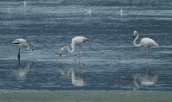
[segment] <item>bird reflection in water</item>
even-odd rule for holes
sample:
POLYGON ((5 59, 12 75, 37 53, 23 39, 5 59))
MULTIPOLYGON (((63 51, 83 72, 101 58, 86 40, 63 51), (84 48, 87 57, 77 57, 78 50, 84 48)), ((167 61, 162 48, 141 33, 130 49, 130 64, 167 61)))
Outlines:
POLYGON ((34 67, 34 63, 33 62, 31 67, 28 62, 27 63, 26 62, 24 66, 21 66, 20 63, 18 64, 20 65, 14 68, 11 69, 13 70, 11 70, 13 75, 18 79, 26 79, 26 76, 28 72, 33 71, 34 67))
POLYGON ((69 76, 69 73, 65 73, 62 67, 60 65, 60 73, 61 75, 67 77, 65 76, 69 76))
POLYGON ((138 84, 140 81, 141 85, 146 86, 150 86, 154 85, 157 81, 158 79, 158 75, 157 75, 150 73, 142 73, 144 74, 140 73, 136 73, 134 76, 133 83, 134 81, 134 91, 139 90, 139 84, 138 84))
POLYGON ((87 82, 86 78, 83 78, 81 75, 80 69, 79 72, 79 76, 77 76, 76 77, 75 72, 73 68, 69 68, 68 71, 68 73, 64 73, 63 69, 62 69, 60 65, 60 74, 64 76, 70 76, 70 72, 71 74, 71 76, 72 84, 76 86, 85 86, 87 82))

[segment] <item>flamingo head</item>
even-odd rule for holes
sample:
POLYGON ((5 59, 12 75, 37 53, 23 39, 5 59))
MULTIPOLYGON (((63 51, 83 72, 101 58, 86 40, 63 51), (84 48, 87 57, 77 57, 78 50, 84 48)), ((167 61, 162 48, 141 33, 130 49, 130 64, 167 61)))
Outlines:
POLYGON ((85 37, 84 42, 86 41, 90 41, 87 37, 86 39, 85 37))
POLYGON ((134 31, 133 36, 134 39, 136 33, 139 33, 136 31, 134 31))
POLYGON ((61 49, 60 52, 60 56, 63 56, 61 55, 64 49, 61 49))

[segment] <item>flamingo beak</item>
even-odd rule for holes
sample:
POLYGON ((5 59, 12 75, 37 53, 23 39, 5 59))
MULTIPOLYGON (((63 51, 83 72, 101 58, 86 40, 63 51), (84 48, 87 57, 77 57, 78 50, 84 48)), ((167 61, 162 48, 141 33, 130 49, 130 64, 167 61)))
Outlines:
POLYGON ((135 37, 133 34, 133 39, 135 37))
POLYGON ((12 45, 14 43, 9 44, 12 45))
POLYGON ((158 46, 157 42, 156 45, 157 46, 158 46))
POLYGON ((61 52, 60 55, 62 58, 61 52))
POLYGON ((90 41, 88 38, 87 41, 90 41))

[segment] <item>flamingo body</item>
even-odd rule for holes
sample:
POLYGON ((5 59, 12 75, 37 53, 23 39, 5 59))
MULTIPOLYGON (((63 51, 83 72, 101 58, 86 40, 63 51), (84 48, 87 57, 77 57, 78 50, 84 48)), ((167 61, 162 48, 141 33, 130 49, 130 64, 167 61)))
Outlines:
POLYGON ((86 41, 87 38, 82 36, 77 36, 73 38, 72 41, 72 45, 79 45, 86 41), (84 39, 85 39, 85 40, 84 41, 84 39))
POLYGON ((141 46, 146 47, 155 46, 159 45, 152 39, 148 38, 145 38, 141 39, 141 40, 140 44, 141 42, 141 46))
POLYGON ((17 39, 13 41, 10 45, 14 45, 20 47, 27 47, 28 45, 26 40, 21 38, 19 39, 17 39))
POLYGON ((158 46, 158 45, 154 40, 149 38, 145 38, 141 39, 141 40, 140 44, 136 44, 136 40, 138 39, 139 35, 140 34, 136 31, 134 31, 133 37, 133 39, 136 33, 137 35, 137 36, 133 42, 133 44, 137 47, 147 47, 154 46, 158 46))

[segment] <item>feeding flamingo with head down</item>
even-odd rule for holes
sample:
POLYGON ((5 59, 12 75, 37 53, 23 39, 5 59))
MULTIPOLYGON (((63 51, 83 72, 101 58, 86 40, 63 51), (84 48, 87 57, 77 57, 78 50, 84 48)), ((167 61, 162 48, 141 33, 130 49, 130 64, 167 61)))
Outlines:
MULTIPOLYGON (((134 46, 139 47, 146 47, 147 53, 147 63, 148 61, 148 53, 149 47, 154 46, 158 46, 158 45, 153 39, 147 38, 142 38, 140 42, 140 44, 136 44, 136 40, 138 39, 139 35, 140 34, 136 31, 134 31, 133 37, 133 39, 136 33, 137 35, 137 36, 133 42, 134 46)), ((147 66, 147 70, 148 72, 148 68, 147 66)))
POLYGON ((29 44, 32 46, 32 52, 34 49, 34 44, 33 43, 26 43, 28 42, 24 39, 20 38, 21 39, 17 39, 13 41, 10 45, 18 46, 19 48, 18 55, 18 59, 20 59, 20 47, 25 47, 25 50, 28 51, 29 49, 29 44))
POLYGON ((79 56, 81 55, 79 54, 78 58, 77 57, 74 61, 77 59, 83 56, 84 54, 85 56, 85 53, 80 44, 81 44, 86 41, 91 41, 87 38, 82 36, 77 36, 73 38, 72 41, 71 45, 72 49, 71 51, 70 51, 68 46, 63 46, 65 47, 61 48, 60 53, 60 57, 65 48, 67 48, 68 52, 72 53, 72 51, 73 53, 75 49, 75 45, 79 45, 79 50, 81 46, 82 52, 83 50, 83 55, 79 56))

